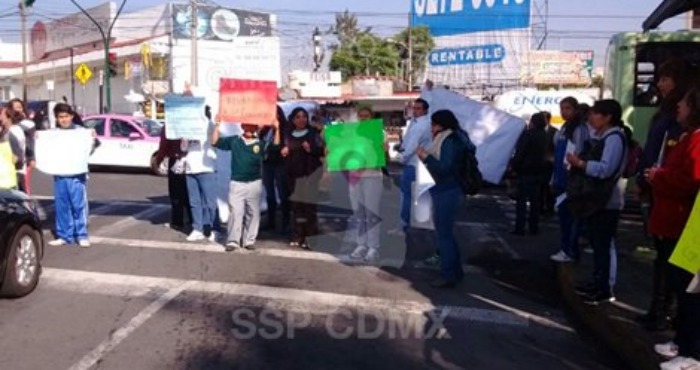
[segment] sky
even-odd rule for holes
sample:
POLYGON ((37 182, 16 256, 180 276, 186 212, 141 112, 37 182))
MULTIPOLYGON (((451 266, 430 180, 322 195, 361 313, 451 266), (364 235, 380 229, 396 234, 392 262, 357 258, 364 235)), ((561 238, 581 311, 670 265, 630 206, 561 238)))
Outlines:
MULTIPOLYGON (((371 26, 376 33, 385 36, 395 34, 408 24, 409 0, 267 0, 262 7, 259 0, 227 0, 201 1, 228 7, 255 10, 262 10, 277 14, 282 45, 282 66, 284 70, 312 68, 311 32, 316 25, 322 30, 328 29, 334 22, 334 14, 347 9, 357 14, 361 26, 371 26)), ((549 30, 547 45, 548 49, 579 50, 595 50, 595 65, 602 65, 608 40, 613 33, 625 31, 640 31, 643 20, 657 7, 661 0, 550 0, 547 26, 549 30)), ((33 19, 50 20, 49 17, 58 18, 77 11, 69 0, 35 0, 33 19)), ((13 41, 19 38, 16 8, 12 6, 0 5, 0 40, 13 41)), ((133 11, 165 3, 165 0, 127 0, 126 11, 133 11)), ((678 17, 663 23, 661 30, 677 30, 684 27, 684 18, 678 17)), ((84 8, 102 4, 106 0, 77 0, 84 8)), ((542 19, 534 16, 532 24, 542 24, 542 19)), ((543 4, 545 0, 532 0, 534 4, 543 4)), ((17 0, 3 0, 3 5, 17 0)))

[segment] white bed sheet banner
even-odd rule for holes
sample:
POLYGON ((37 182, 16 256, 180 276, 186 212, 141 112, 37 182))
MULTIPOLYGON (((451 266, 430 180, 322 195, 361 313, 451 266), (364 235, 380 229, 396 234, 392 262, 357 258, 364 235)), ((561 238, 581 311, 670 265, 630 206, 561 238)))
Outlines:
POLYGON ((422 96, 430 105, 430 114, 443 109, 451 110, 460 122, 460 126, 469 134, 471 140, 477 147, 476 156, 479 162, 479 169, 485 181, 495 184, 500 183, 509 163, 518 140, 526 125, 524 120, 486 104, 468 98, 455 92, 441 88, 435 88, 431 90, 423 89, 422 96))
POLYGON ((38 132, 35 145, 36 165, 39 170, 44 173, 55 176, 68 176, 88 173, 88 161, 94 145, 93 131, 84 129, 60 130, 47 130, 38 132))
POLYGON ((429 189, 435 185, 435 181, 424 164, 419 161, 416 170, 416 181, 412 190, 413 194, 411 215, 411 226, 415 228, 429 229, 433 229, 432 212, 433 204, 429 189))

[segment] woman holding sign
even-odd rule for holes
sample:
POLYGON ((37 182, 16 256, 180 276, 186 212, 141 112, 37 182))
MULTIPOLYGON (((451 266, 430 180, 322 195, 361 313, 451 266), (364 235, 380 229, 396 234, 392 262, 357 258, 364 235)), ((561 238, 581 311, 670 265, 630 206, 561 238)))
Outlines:
POLYGON ((309 113, 304 108, 295 108, 289 118, 293 125, 292 130, 284 135, 284 146, 281 150, 281 154, 284 159, 287 182, 293 216, 293 226, 291 242, 291 247, 301 247, 305 249, 309 249, 307 238, 316 234, 318 227, 317 213, 318 189, 323 170, 321 159, 324 154, 324 146, 318 131, 309 127, 309 113))
MULTIPOLYGON (((667 155, 660 167, 653 167, 645 172, 645 179, 651 187, 654 201, 650 217, 649 232, 674 249, 685 227, 698 229, 699 225, 686 225, 693 207, 695 198, 700 188, 700 90, 695 89, 690 91, 678 105, 678 116, 683 132, 676 146, 667 148, 667 155)), ((686 290, 694 276, 677 266, 670 266, 672 285, 678 297, 677 318, 677 333, 673 342, 657 345, 654 349, 663 356, 675 359, 662 365, 662 369, 680 369, 684 365, 694 365, 700 368, 700 330, 700 294, 689 294, 686 290)))

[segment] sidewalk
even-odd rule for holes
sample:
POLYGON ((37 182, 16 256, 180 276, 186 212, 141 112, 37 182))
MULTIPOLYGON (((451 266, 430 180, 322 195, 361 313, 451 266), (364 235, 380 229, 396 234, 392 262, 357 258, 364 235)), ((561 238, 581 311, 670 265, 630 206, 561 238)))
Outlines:
POLYGON ((653 265, 655 253, 650 247, 652 242, 644 237, 642 224, 636 205, 630 202, 628 208, 623 212, 617 238, 618 266, 617 282, 615 288, 616 302, 595 307, 586 305, 573 289, 577 283, 590 281, 593 268, 592 255, 584 253, 579 264, 564 264, 558 268, 558 278, 563 299, 576 317, 595 337, 619 356, 630 368, 635 370, 658 369, 662 359, 653 351, 653 345, 671 340, 673 332, 655 333, 647 331, 634 320, 637 315, 645 313, 651 298, 653 265))

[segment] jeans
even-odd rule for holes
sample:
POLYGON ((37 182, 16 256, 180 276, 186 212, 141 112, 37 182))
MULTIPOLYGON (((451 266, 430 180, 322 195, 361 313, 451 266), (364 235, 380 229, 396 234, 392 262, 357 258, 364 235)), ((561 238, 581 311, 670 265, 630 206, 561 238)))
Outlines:
POLYGON ((591 242, 594 252, 594 281, 597 289, 601 292, 608 293, 612 293, 611 278, 611 249, 614 243, 614 239, 619 221, 620 211, 616 210, 604 210, 596 213, 588 219, 589 232, 591 237, 591 242))
POLYGON ((205 232, 205 227, 213 228, 215 221, 217 208, 216 193, 215 189, 216 183, 216 173, 202 173, 200 174, 186 174, 187 189, 192 217, 192 226, 194 231, 205 232))
POLYGON ((700 314, 700 294, 692 294, 686 292, 688 286, 693 279, 693 275, 674 265, 670 265, 670 276, 674 292, 677 296, 678 307, 677 308, 677 330, 674 342, 679 348, 679 355, 685 357, 690 357, 700 361, 700 314))
POLYGON ((539 218, 541 210, 540 198, 541 198, 540 188, 541 184, 541 176, 521 176, 517 179, 518 195, 516 202, 516 224, 515 228, 517 232, 524 232, 526 220, 526 214, 528 214, 527 203, 530 203, 528 222, 530 233, 537 233, 539 229, 539 218))
POLYGON ((380 213, 380 206, 383 189, 383 179, 380 175, 379 177, 366 177, 359 179, 359 182, 349 185, 349 194, 353 215, 348 226, 346 233, 346 244, 367 247, 371 249, 378 250, 380 246, 381 220, 380 213))
MULTIPOLYGON (((176 174, 170 171, 168 173, 168 192, 171 205, 171 219, 170 224, 175 227, 182 228, 187 228, 190 226, 192 218, 189 202, 186 177, 184 174, 176 174)), ((176 160, 171 158, 169 161, 169 167, 170 169, 176 160)))
POLYGON ((261 179, 250 182, 240 182, 232 181, 230 185, 230 193, 229 197, 230 213, 228 225, 228 242, 233 243, 238 247, 243 246, 245 247, 254 245, 257 239, 260 221, 260 208, 263 188, 261 179))
POLYGON ((411 165, 406 165, 403 169, 400 180, 401 200, 401 206, 400 215, 402 223, 402 226, 404 230, 410 227, 411 221, 411 213, 410 215, 412 196, 412 185, 416 180, 416 167, 411 165))
POLYGON ((57 238, 70 243, 88 239, 87 221, 88 215, 87 204, 88 204, 86 188, 86 174, 75 176, 54 176, 55 215, 55 231, 57 238))
POLYGON ((285 168, 283 164, 273 164, 263 163, 263 182, 266 193, 267 209, 269 221, 270 225, 275 225, 275 220, 278 203, 277 198, 279 197, 282 214, 283 226, 287 228, 290 218, 290 213, 289 192, 287 188, 285 177, 285 168))
POLYGON ((459 187, 455 186, 437 191, 431 189, 430 192, 433 202, 433 218, 435 226, 435 235, 437 242, 440 259, 441 276, 447 280, 461 280, 464 275, 462 267, 462 261, 460 249, 454 236, 454 227, 456 219, 456 214, 463 199, 463 195, 459 187))
POLYGON ((581 222, 574 217, 569 210, 565 200, 558 208, 558 214, 560 226, 560 238, 561 250, 573 259, 578 260, 580 256, 578 245, 579 238, 581 230, 581 222))

